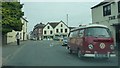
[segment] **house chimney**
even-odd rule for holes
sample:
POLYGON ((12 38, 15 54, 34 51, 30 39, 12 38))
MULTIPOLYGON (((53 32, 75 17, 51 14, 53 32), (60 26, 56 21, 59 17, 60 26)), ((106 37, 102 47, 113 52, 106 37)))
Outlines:
POLYGON ((39 23, 42 24, 42 22, 39 23))

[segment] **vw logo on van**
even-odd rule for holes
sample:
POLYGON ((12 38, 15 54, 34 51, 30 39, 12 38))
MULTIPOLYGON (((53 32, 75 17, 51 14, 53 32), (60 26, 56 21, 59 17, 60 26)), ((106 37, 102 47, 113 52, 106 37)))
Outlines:
POLYGON ((103 49, 105 48, 105 44, 104 43, 100 43, 100 48, 103 49))

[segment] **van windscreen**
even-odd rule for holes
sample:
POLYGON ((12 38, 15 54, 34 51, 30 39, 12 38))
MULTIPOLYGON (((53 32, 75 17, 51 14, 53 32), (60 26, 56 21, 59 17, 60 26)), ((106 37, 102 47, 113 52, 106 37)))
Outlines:
POLYGON ((91 28, 87 28, 85 32, 86 37, 87 36, 100 37, 104 37, 108 38, 111 37, 111 33, 109 29, 108 28, 98 27, 89 27, 91 28))

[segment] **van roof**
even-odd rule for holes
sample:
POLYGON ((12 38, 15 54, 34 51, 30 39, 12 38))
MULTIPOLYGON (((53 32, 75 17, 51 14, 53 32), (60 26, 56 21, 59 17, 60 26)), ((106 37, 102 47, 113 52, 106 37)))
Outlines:
POLYGON ((75 28, 70 31, 73 31, 79 29, 92 27, 102 27, 109 28, 107 26, 98 24, 88 24, 90 25, 85 25, 78 27, 75 28))

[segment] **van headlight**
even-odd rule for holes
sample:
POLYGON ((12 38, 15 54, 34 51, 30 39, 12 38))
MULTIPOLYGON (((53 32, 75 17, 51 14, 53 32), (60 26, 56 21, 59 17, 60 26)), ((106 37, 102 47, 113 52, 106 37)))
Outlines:
POLYGON ((90 44, 89 43, 88 48, 92 50, 94 48, 92 44, 90 44))
POLYGON ((114 50, 114 45, 110 45, 110 49, 113 50, 114 50))

